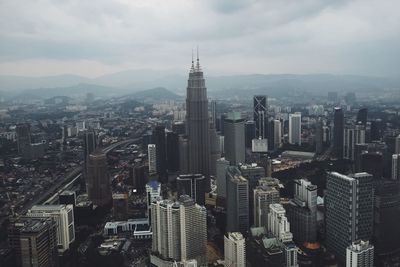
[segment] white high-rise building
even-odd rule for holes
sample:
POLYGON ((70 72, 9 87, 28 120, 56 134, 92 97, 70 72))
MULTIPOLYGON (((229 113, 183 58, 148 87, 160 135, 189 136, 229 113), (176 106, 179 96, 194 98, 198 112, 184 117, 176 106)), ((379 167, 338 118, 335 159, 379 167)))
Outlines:
POLYGON ((62 253, 63 252, 69 249, 70 245, 74 242, 75 238, 74 217, 73 209, 73 205, 35 205, 30 209, 26 215, 32 217, 50 217, 54 219, 56 223, 57 234, 58 246, 58 251, 62 253))
POLYGON ((245 240, 243 236, 240 232, 228 232, 224 237, 224 250, 225 262, 225 266, 234 267, 245 267, 246 265, 246 251, 245 240))
POLYGON ((286 216, 286 212, 282 205, 277 203, 273 203, 275 204, 270 204, 270 211, 268 215, 268 231, 273 235, 279 239, 279 241, 284 242, 292 241, 293 236, 291 232, 290 231, 290 226, 289 221, 288 221, 286 216))
POLYGON ((392 157, 392 177, 391 175, 392 180, 400 180, 400 154, 393 154, 392 157))
POLYGON ((157 168, 156 151, 156 145, 154 144, 148 144, 148 158, 149 172, 152 173, 157 172, 157 168))
POLYGON ((352 243, 346 250, 346 267, 373 267, 374 265, 374 247, 373 245, 369 243, 369 241, 358 240, 358 241, 352 243))
POLYGON ((161 184, 157 181, 150 181, 150 182, 146 184, 146 193, 147 207, 148 215, 150 215, 151 203, 157 200, 160 200, 161 196, 161 184))
POLYGON ((301 145, 301 113, 295 113, 293 114, 289 114, 289 142, 290 144, 294 144, 301 145))
POLYGON ((274 187, 270 187, 265 185, 261 185, 254 189, 253 193, 254 207, 254 223, 255 227, 267 227, 268 216, 270 204, 276 203, 280 203, 280 196, 279 191, 274 187))
POLYGON ((207 263, 207 216, 205 207, 197 205, 188 195, 184 195, 179 198, 179 201, 175 202, 168 200, 156 201, 151 204, 151 223, 153 232, 152 245, 152 251, 155 256, 154 259, 170 261, 183 261, 196 260, 199 266, 205 266, 207 263))
POLYGON ((285 266, 290 267, 298 267, 297 258, 298 249, 293 240, 293 236, 290 230, 290 225, 286 216, 286 212, 282 205, 276 203, 270 205, 270 211, 268 215, 268 227, 267 225, 268 232, 274 236, 282 246, 284 253, 285 262, 285 266))
POLYGON ((354 126, 346 127, 344 130, 343 151, 343 158, 353 160, 355 160, 355 145, 365 143, 365 126, 363 125, 356 125, 354 126))

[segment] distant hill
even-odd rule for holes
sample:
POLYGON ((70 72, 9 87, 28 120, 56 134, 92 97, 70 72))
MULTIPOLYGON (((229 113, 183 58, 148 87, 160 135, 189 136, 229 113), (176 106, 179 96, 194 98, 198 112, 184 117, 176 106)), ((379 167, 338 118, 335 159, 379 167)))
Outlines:
MULTIPOLYGON (((102 76, 93 79, 72 75, 65 75, 46 77, 37 77, 0 76, 0 89, 5 97, 9 98, 28 93, 40 97, 48 98, 53 96, 62 95, 71 97, 83 95, 90 92, 97 96, 120 96, 137 92, 136 98, 148 98, 161 99, 161 95, 167 99, 175 99, 179 95, 186 94, 187 78, 187 73, 176 74, 172 71, 130 70, 102 76), (145 88, 154 88, 149 90, 145 88)), ((375 77, 351 75, 311 74, 307 75, 281 74, 268 75, 262 74, 219 76, 208 76, 205 70, 206 86, 211 97, 230 97, 234 94, 238 96, 248 96, 252 94, 267 94, 273 96, 281 96, 290 95, 294 92, 307 92, 316 95, 326 95, 328 91, 349 92, 365 92, 373 90, 390 89, 400 89, 400 78, 388 77, 375 77)))
POLYGON ((150 89, 139 91, 134 93, 128 96, 134 99, 138 99, 143 100, 147 99, 160 100, 175 100, 182 99, 182 96, 180 96, 170 91, 163 87, 158 87, 150 89))

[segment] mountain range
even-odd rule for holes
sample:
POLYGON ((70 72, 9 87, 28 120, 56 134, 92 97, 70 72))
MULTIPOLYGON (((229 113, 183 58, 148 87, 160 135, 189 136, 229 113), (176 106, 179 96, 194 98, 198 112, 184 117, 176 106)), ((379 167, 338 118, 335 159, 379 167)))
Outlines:
MULTIPOLYGON (((11 98, 30 95, 32 97, 47 98, 59 95, 74 97, 85 95, 90 92, 97 96, 117 96, 128 95, 133 96, 136 91, 141 98, 146 90, 160 90, 161 87, 167 89, 162 92, 173 99, 178 95, 184 95, 187 81, 187 75, 180 75, 170 71, 138 70, 131 70, 105 75, 95 78, 90 78, 74 75, 65 75, 42 77, 31 77, 9 76, 0 75, 0 91, 2 95, 11 98)), ((295 92, 309 92, 315 94, 326 95, 327 91, 350 92, 363 92, 384 89, 400 89, 400 78, 392 77, 377 77, 350 75, 316 74, 303 75, 289 74, 251 74, 249 75, 206 76, 206 83, 210 96, 221 97, 235 93, 241 95, 247 95, 251 92, 278 96, 283 95, 289 95, 295 92)), ((157 97, 154 91, 150 91, 149 96, 157 97)))

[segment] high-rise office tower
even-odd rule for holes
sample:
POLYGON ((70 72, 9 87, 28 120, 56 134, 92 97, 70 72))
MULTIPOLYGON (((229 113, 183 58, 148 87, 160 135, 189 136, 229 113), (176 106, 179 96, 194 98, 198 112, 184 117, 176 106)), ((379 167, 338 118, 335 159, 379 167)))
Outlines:
POLYGON ((268 220, 268 216, 270 204, 279 203, 280 201, 280 196, 279 192, 275 187, 271 187, 266 185, 258 185, 253 191, 253 197, 254 207, 253 211, 254 215, 254 227, 267 227, 268 220))
POLYGON ((182 121, 177 121, 172 124, 172 131, 177 134, 179 135, 183 135, 186 134, 186 127, 184 122, 182 121))
POLYGON ((292 144, 301 145, 301 113, 296 113, 292 114, 289 114, 289 143, 292 144))
POLYGON ((400 220, 400 187, 399 181, 384 180, 380 180, 375 182, 374 190, 374 238, 373 238, 375 249, 375 253, 381 258, 391 257, 397 253, 400 249, 400 245, 398 241, 400 238, 400 229, 397 224, 400 220))
POLYGON ((268 216, 268 232, 274 236, 280 242, 282 247, 283 247, 285 260, 285 266, 289 266, 293 267, 298 266, 297 259, 297 255, 298 249, 292 240, 293 236, 290 230, 290 225, 288 220, 286 216, 286 212, 281 204, 270 204, 270 210, 268 216))
POLYGON ((249 201, 248 180, 243 177, 240 172, 238 168, 234 166, 227 167, 227 227, 227 231, 234 232, 240 232, 244 234, 248 232, 249 226, 249 201))
POLYGON ((223 198, 225 199, 226 197, 227 191, 226 193, 227 188, 226 181, 227 181, 227 177, 226 173, 227 169, 230 165, 230 164, 231 163, 224 158, 220 158, 222 159, 218 159, 216 163, 216 173, 217 193, 218 197, 223 198))
POLYGON ((367 125, 367 121, 368 109, 366 108, 362 108, 358 111, 357 118, 357 123, 359 123, 365 126, 367 125))
POLYGON ((216 128, 217 122, 217 101, 215 100, 211 100, 210 104, 211 108, 211 123, 213 128, 216 128))
POLYGON ((395 149, 394 153, 396 154, 400 154, 400 135, 398 135, 395 139, 395 149))
POLYGON ((372 121, 371 122, 370 133, 370 137, 371 141, 380 141, 382 138, 383 137, 384 125, 383 121, 381 119, 377 119, 372 121))
POLYGON ((216 161, 221 157, 220 142, 220 136, 218 135, 214 126, 210 125, 209 133, 210 139, 210 175, 215 176, 216 174, 216 161))
POLYGON ((151 223, 153 232, 152 245, 152 251, 157 257, 167 261, 185 261, 195 259, 200 267, 207 264, 207 216, 205 208, 197 204, 188 196, 180 196, 178 203, 170 200, 155 201, 151 205, 151 223))
POLYGON ((198 204, 204 206, 205 204, 205 192, 206 194, 205 187, 205 183, 206 181, 204 175, 200 174, 187 174, 183 175, 179 175, 176 180, 177 186, 177 190, 179 195, 187 195, 191 197, 198 204))
POLYGON ((374 265, 374 247, 373 245, 369 243, 369 241, 358 240, 354 242, 346 249, 346 267, 373 267, 374 265))
POLYGON ((253 215, 254 204, 252 194, 253 196, 253 191, 259 183, 260 178, 265 177, 265 171, 264 167, 260 166, 255 163, 251 164, 243 164, 239 165, 239 170, 241 174, 248 182, 249 194, 248 192, 249 198, 249 225, 253 225, 254 223, 254 219, 253 215))
POLYGON ((295 190, 294 191, 294 198, 289 201, 289 205, 287 207, 287 214, 289 221, 291 225, 291 231, 293 234, 294 239, 298 244, 302 244, 305 242, 316 242, 317 238, 317 186, 313 185, 309 181, 302 179, 294 181, 295 190))
POLYGON ((344 132, 343 153, 343 158, 353 160, 355 160, 355 145, 365 143, 365 126, 360 124, 352 126, 348 126, 344 128, 344 132))
POLYGON ((245 140, 244 123, 244 119, 242 119, 240 113, 230 113, 225 120, 224 125, 225 133, 224 144, 225 158, 233 165, 237 165, 245 162, 245 140))
POLYGON ((315 125, 315 140, 316 148, 315 152, 318 154, 321 154, 323 150, 323 123, 321 119, 318 119, 315 125))
POLYGON ((158 125, 153 129, 152 136, 152 140, 155 145, 156 145, 156 157, 157 173, 159 174, 161 182, 166 182, 166 172, 167 168, 166 155, 166 146, 165 127, 162 125, 158 125))
POLYGON ((85 130, 83 135, 84 151, 84 160, 87 164, 87 162, 89 155, 95 151, 97 147, 97 137, 96 133, 94 129, 87 129, 89 130, 85 130))
POLYGON ((87 167, 87 178, 86 183, 88 198, 92 201, 94 205, 103 206, 111 202, 112 197, 111 193, 111 189, 108 171, 107 164, 107 159, 105 154, 101 150, 97 150, 89 156, 87 167))
POLYGON ((344 125, 344 115, 342 110, 339 106, 334 109, 334 116, 333 137, 333 150, 335 154, 340 159, 343 155, 343 145, 344 125))
POLYGON ((208 103, 207 90, 205 84, 205 80, 203 76, 203 72, 200 65, 198 56, 196 66, 193 61, 189 74, 187 90, 186 107, 186 116, 188 140, 189 170, 190 173, 203 174, 206 178, 206 190, 210 191, 210 151, 209 128, 208 103))
POLYGON ((148 144, 148 157, 149 173, 153 173, 157 172, 157 161, 156 152, 157 148, 155 144, 148 144))
POLYGON ((47 217, 40 218, 22 217, 17 220, 18 221, 11 222, 8 231, 8 241, 10 248, 14 249, 16 260, 16 267, 29 267, 33 266, 40 267, 50 267, 57 266, 57 236, 56 223, 53 218, 47 217))
POLYGON ((181 135, 180 137, 179 135, 179 168, 181 173, 188 173, 189 171, 189 155, 188 140, 186 136, 181 135))
POLYGON ((179 137, 177 133, 172 132, 168 132, 166 138, 166 144, 167 166, 168 172, 173 173, 178 171, 179 169, 179 137))
POLYGON ((245 240, 242 234, 238 232, 228 232, 228 233, 224 235, 224 254, 225 266, 240 267, 245 267, 246 265, 246 247, 245 240))
MULTIPOLYGON (((161 200, 161 184, 157 181, 153 181, 155 180, 148 182, 146 185, 146 194, 147 210, 148 214, 146 215, 150 217, 151 211, 151 203, 155 202, 153 201, 161 200)), ((150 220, 151 222, 151 217, 150 220)))
POLYGON ((378 151, 363 151, 360 156, 361 160, 360 159, 361 167, 361 171, 366 172, 372 174, 375 179, 380 179, 383 177, 384 171, 384 155, 382 152, 378 151))
POLYGON ((327 178, 327 190, 325 203, 326 211, 326 230, 327 248, 336 255, 339 261, 344 262, 346 257, 346 248, 353 242, 359 239, 370 240, 373 232, 373 176, 367 173, 357 173, 351 176, 347 176, 336 172, 330 172, 327 178))
POLYGON ((73 205, 35 205, 30 209, 26 215, 30 217, 44 218, 48 217, 53 218, 56 223, 58 251, 62 253, 69 249, 70 245, 74 242, 75 238, 74 216, 73 209, 73 205))
POLYGON ((267 130, 268 108, 268 103, 267 96, 263 95, 257 95, 253 97, 253 119, 255 123, 255 130, 256 138, 260 138, 263 139, 267 138, 267 130))
POLYGON ((273 149, 275 150, 280 148, 282 144, 282 128, 281 121, 279 120, 274 120, 273 122, 273 126, 274 138, 273 136, 274 145, 273 149))
POLYGON ((392 174, 391 176, 392 180, 400 180, 400 154, 393 154, 392 157, 392 174))
POLYGON ((18 153, 21 155, 26 156, 30 153, 31 139, 30 125, 27 123, 23 124, 18 124, 16 127, 17 143, 18 149, 18 153))
POLYGON ((246 121, 245 124, 245 146, 248 150, 249 149, 252 147, 252 141, 255 137, 255 122, 253 121, 246 121))

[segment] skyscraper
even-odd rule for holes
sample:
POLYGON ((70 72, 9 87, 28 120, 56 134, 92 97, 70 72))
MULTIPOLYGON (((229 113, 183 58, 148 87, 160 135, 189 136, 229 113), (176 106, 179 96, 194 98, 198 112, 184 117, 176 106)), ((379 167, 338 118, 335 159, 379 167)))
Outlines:
POLYGON ((244 121, 241 117, 241 113, 230 113, 225 120, 224 125, 225 133, 224 144, 225 158, 233 165, 237 165, 245 162, 245 140, 244 121))
POLYGON ((260 138, 262 139, 267 138, 267 127, 268 111, 267 100, 267 96, 263 95, 255 95, 253 99, 253 119, 255 123, 255 130, 256 138, 260 138))
POLYGON ((179 175, 176 180, 177 186, 177 190, 179 195, 187 195, 191 197, 198 204, 204 206, 205 204, 205 179, 204 175, 200 174, 187 174, 183 175, 179 175))
POLYGON ((395 154, 400 154, 400 135, 398 135, 395 139, 395 154))
POLYGON ((197 60, 196 67, 193 60, 189 75, 187 90, 186 107, 186 117, 187 125, 189 165, 189 172, 203 174, 206 178, 206 190, 209 191, 210 187, 210 151, 209 128, 208 106, 207 91, 205 84, 205 80, 203 76, 203 72, 200 66, 198 55, 197 60))
POLYGON ((28 211, 27 216, 31 217, 42 218, 53 218, 56 223, 57 241, 58 251, 62 253, 69 249, 70 245, 74 242, 75 238, 74 214, 72 205, 35 205, 28 211))
POLYGON ((392 157, 392 172, 391 179, 394 180, 400 180, 400 154, 393 154, 392 157))
POLYGON ((286 216, 286 212, 281 204, 270 204, 270 210, 268 216, 268 232, 278 240, 284 251, 285 261, 285 266, 292 267, 298 266, 297 259, 298 248, 296 246, 293 242, 293 236, 290 230, 290 224, 286 216))
POLYGON ((169 173, 173 173, 178 171, 179 169, 179 159, 180 161, 179 154, 179 137, 177 133, 172 132, 168 132, 166 138, 166 142, 167 168, 169 173))
POLYGON ((211 123, 213 128, 216 128, 217 124, 217 101, 215 100, 211 100, 210 104, 211 106, 211 123))
POLYGON ((374 265, 374 247, 373 245, 369 243, 369 241, 358 240, 354 242, 346 249, 346 267, 373 267, 374 265))
POLYGON ((242 234, 238 232, 228 232, 228 233, 224 235, 224 252, 225 266, 240 267, 245 267, 246 265, 246 247, 245 240, 242 234))
POLYGON ((252 141, 255 137, 255 122, 253 121, 246 121, 245 124, 245 144, 246 148, 250 149, 252 146, 252 141))
POLYGON ((348 126, 344 128, 344 132, 343 153, 343 158, 353 160, 355 160, 355 145, 365 143, 365 128, 363 125, 359 124, 358 125, 348 126))
POLYGON ((316 150, 315 150, 317 154, 318 154, 322 153, 323 149, 323 123, 321 119, 318 119, 318 120, 315 125, 315 136, 316 150))
POLYGON ((357 123, 361 123, 362 125, 366 126, 367 122, 368 109, 366 108, 362 108, 358 111, 357 118, 357 123))
POLYGON ((302 179, 294 181, 295 188, 294 193, 294 198, 289 201, 289 205, 287 207, 287 214, 289 221, 291 225, 291 231, 293 234, 294 239, 298 244, 302 244, 305 242, 317 242, 317 186, 313 185, 309 181, 302 179))
POLYGON ((157 125, 153 130, 152 136, 152 140, 153 142, 156 146, 156 157, 157 173, 159 174, 161 182, 167 182, 166 179, 167 162, 166 161, 166 144, 165 139, 166 141, 165 130, 165 126, 161 125, 157 125))
POLYGON ((346 258, 346 248, 353 242, 359 239, 368 240, 372 237, 373 231, 373 178, 370 174, 364 173, 357 173, 351 176, 348 176, 334 172, 330 172, 327 178, 327 190, 325 203, 326 209, 326 227, 327 249, 334 252, 340 262, 344 262, 346 258))
POLYGON ((111 202, 112 197, 111 193, 111 189, 108 171, 107 164, 107 159, 105 154, 100 150, 96 150, 94 153, 90 154, 87 166, 87 178, 86 182, 88 197, 93 203, 95 205, 102 206, 106 205, 111 202))
POLYGON ((240 232, 244 234, 248 232, 249 226, 249 208, 248 181, 241 174, 238 168, 234 166, 227 167, 227 231, 234 232, 240 232))
POLYGON ((157 172, 157 163, 156 152, 157 148, 155 144, 148 144, 148 157, 149 173, 153 173, 157 172))
POLYGON ((52 267, 57 265, 57 236, 56 223, 53 218, 47 217, 40 218, 22 217, 17 220, 18 221, 11 222, 8 231, 8 241, 9 245, 15 252, 17 267, 28 267, 32 266, 39 267, 52 267))
POLYGON ((301 113, 296 113, 292 114, 289 114, 289 143, 292 144, 301 145, 301 113))
POLYGON ((333 150, 335 154, 338 158, 342 158, 343 154, 343 145, 344 125, 344 115, 342 110, 339 106, 334 109, 334 118, 333 139, 333 150))
POLYGON ((27 123, 23 124, 18 124, 16 127, 17 143, 18 149, 18 153, 23 156, 26 157, 30 154, 31 138, 30 125, 27 123))
POLYGON ((274 145, 273 149, 275 150, 280 148, 282 144, 282 128, 281 121, 279 120, 274 120, 273 122, 273 126, 274 138, 273 136, 274 145))
POLYGON ((260 185, 253 190, 253 197, 254 207, 253 211, 254 215, 254 227, 267 227, 268 220, 268 216, 270 204, 279 203, 280 201, 280 196, 279 192, 275 187, 271 187, 266 185, 260 185))
POLYGON ((216 165, 216 173, 217 193, 218 197, 226 199, 226 193, 227 187, 226 183, 227 179, 226 171, 230 164, 231 163, 224 158, 220 158, 222 159, 218 159, 216 165))
POLYGON ((87 164, 87 162, 89 155, 95 151, 97 147, 97 136, 94 129, 89 129, 84 131, 83 139, 84 143, 84 160, 87 164))
POLYGON ((205 208, 197 204, 188 196, 184 195, 179 198, 179 201, 175 202, 168 200, 156 201, 151 204, 151 215, 152 219, 151 223, 153 232, 152 245, 153 256, 150 263, 154 263, 152 259, 157 259, 169 262, 178 261, 185 261, 195 259, 200 267, 207 264, 207 225, 206 221, 207 217, 205 208))

